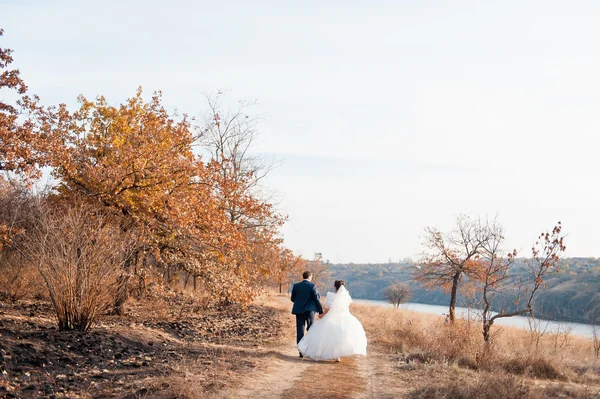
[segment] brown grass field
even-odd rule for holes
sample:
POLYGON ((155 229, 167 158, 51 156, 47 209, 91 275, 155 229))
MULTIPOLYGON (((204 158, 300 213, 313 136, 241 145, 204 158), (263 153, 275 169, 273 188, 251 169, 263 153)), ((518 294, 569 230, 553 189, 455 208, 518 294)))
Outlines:
POLYGON ((407 396, 413 398, 571 398, 600 398, 600 362, 595 358, 591 340, 574 336, 568 333, 558 334, 542 334, 534 329, 526 330, 507 327, 494 327, 494 334, 489 346, 483 345, 480 324, 461 320, 454 328, 444 322, 443 317, 398 309, 360 305, 353 305, 352 312, 362 321, 373 348, 388 355, 396 364, 396 369, 409 373, 413 370, 421 370, 429 376, 426 381, 419 381, 407 396))

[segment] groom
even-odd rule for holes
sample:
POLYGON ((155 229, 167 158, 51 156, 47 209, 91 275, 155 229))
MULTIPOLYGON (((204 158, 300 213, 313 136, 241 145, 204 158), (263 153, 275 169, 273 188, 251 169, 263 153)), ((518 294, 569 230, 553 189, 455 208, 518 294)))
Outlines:
MULTIPOLYGON (((303 274, 303 279, 301 282, 294 284, 291 294, 291 300, 294 304, 292 310, 292 314, 296 315, 297 341, 298 344, 304 335, 304 327, 306 324, 306 330, 309 330, 314 321, 314 317, 315 311, 322 315, 323 311, 319 295, 317 292, 315 284, 311 283, 312 277, 312 273, 306 270, 303 274)), ((300 353, 300 359, 304 356, 300 353)))

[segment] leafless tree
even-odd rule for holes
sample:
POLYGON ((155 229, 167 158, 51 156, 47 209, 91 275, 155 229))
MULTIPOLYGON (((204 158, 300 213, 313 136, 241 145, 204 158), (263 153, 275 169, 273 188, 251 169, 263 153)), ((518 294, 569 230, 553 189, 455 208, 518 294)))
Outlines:
POLYGON ((396 283, 384 289, 383 294, 385 299, 389 302, 397 309, 401 304, 409 301, 412 295, 412 292, 408 284, 404 283, 396 283))
POLYGON ((424 243, 425 251, 416 267, 413 277, 425 287, 435 289, 441 288, 450 293, 449 314, 449 319, 453 324, 455 320, 455 310, 458 291, 461 285, 466 289, 472 288, 469 280, 477 276, 477 270, 483 246, 490 238, 489 226, 479 219, 475 220, 461 214, 456 221, 456 229, 449 234, 443 234, 434 228, 426 228, 427 235, 424 243), (466 277, 468 281, 463 281, 466 277))
POLYGON ((598 358, 600 357, 600 306, 595 306, 587 315, 588 322, 592 325, 592 343, 595 356, 598 358))
POLYGON ((248 111, 255 102, 247 101, 240 101, 238 109, 231 111, 224 111, 220 100, 222 92, 215 97, 207 97, 209 111, 205 118, 205 125, 198 130, 199 142, 209 153, 212 161, 218 165, 221 179, 231 183, 215 188, 220 194, 224 200, 225 211, 232 221, 244 222, 245 228, 253 228, 262 227, 265 223, 277 221, 254 220, 234 201, 227 201, 238 193, 231 193, 227 191, 227 187, 235 187, 239 190, 239 183, 243 181, 242 191, 250 193, 255 197, 260 196, 263 202, 273 202, 273 195, 265 190, 260 183, 277 164, 261 156, 251 155, 251 148, 256 145, 259 137, 258 125, 263 118, 256 116, 252 116, 248 111))
POLYGON ((312 261, 307 262, 306 270, 309 270, 312 274, 312 282, 317 285, 320 289, 327 285, 331 282, 332 277, 330 269, 328 262, 323 261, 323 260, 319 253, 312 261))
POLYGON ((504 232, 502 226, 495 221, 488 225, 489 236, 482 246, 480 265, 476 268, 478 275, 475 281, 480 281, 483 306, 482 322, 484 341, 489 341, 491 327, 497 319, 527 314, 533 317, 533 302, 537 292, 544 286, 544 280, 548 273, 558 270, 558 263, 560 256, 566 249, 562 232, 562 226, 560 222, 549 232, 542 232, 532 249, 532 257, 526 261, 527 269, 527 279, 518 279, 511 270, 518 252, 514 250, 504 257, 502 253, 502 244, 504 240, 504 232), (492 315, 493 302, 495 295, 508 289, 514 290, 516 286, 517 291, 514 299, 515 309, 507 311, 501 308, 497 314, 492 315))

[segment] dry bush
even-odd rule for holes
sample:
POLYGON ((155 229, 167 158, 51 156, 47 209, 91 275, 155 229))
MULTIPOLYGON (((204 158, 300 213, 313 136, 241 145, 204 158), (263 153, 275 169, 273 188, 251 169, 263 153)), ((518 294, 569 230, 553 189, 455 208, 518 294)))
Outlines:
POLYGON ((26 234, 28 217, 35 206, 36 202, 32 196, 28 194, 26 188, 17 182, 9 181, 0 176, 0 296, 13 301, 19 300, 34 294, 37 282, 35 276, 37 272, 33 273, 31 265, 15 250, 15 243, 26 234))
POLYGON ((16 301, 24 299, 31 299, 42 295, 41 288, 44 285, 39 272, 20 255, 11 250, 0 253, 0 298, 4 298, 12 301, 16 301))
POLYGON ((395 307, 398 308, 401 304, 409 301, 412 295, 412 291, 407 283, 400 282, 391 285, 384 289, 383 294, 384 298, 395 307))
POLYGON ((431 331, 428 335, 429 339, 429 347, 431 351, 438 353, 449 360, 463 366, 470 368, 477 368, 477 362, 483 347, 481 340, 481 333, 478 323, 470 322, 461 319, 457 319, 454 325, 447 323, 442 324, 438 322, 438 326, 431 331))
POLYGON ((66 207, 57 207, 41 206, 32 221, 31 227, 22 243, 22 251, 29 261, 38 268, 47 288, 57 315, 59 330, 74 330, 85 331, 90 328, 97 316, 113 303, 117 285, 116 280, 130 252, 130 240, 108 216, 98 214, 90 205, 77 204, 66 207))
POLYGON ((521 375, 525 375, 538 378, 555 379, 565 379, 564 375, 554 363, 549 359, 542 357, 516 356, 516 357, 503 361, 503 366, 506 371, 513 374, 521 375))

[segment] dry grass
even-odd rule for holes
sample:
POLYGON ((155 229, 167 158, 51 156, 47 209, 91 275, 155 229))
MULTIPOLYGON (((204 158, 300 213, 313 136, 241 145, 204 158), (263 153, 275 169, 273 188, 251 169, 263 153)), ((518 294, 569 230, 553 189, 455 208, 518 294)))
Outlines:
POLYGON ((459 399, 489 399, 504 398, 521 399, 530 398, 530 390, 523 381, 509 375, 498 377, 487 375, 479 378, 461 379, 456 379, 441 383, 435 383, 411 392, 409 397, 413 399, 459 399))
POLYGON ((401 367, 428 367, 439 372, 434 381, 441 381, 413 391, 413 398, 484 398, 501 397, 530 398, 545 397, 553 390, 559 389, 556 384, 564 384, 562 397, 582 398, 597 397, 600 387, 600 364, 593 354, 593 343, 591 339, 586 339, 565 333, 561 336, 550 334, 541 334, 526 330, 508 327, 496 327, 489 345, 484 345, 479 323, 460 320, 455 327, 445 323, 442 317, 405 310, 354 304, 351 310, 362 322, 370 339, 369 344, 394 355, 401 367), (469 378, 463 381, 459 378, 451 378, 446 381, 441 376, 448 370, 459 370, 458 376, 468 373, 469 378), (547 393, 545 388, 531 388, 533 380, 545 379, 552 384, 547 393))
POLYGON ((500 398, 523 399, 567 398, 590 399, 598 398, 598 391, 588 387, 561 383, 544 386, 537 385, 524 378, 508 374, 482 372, 468 377, 457 375, 440 382, 435 382, 412 391, 407 397, 414 399, 495 399, 500 398))

